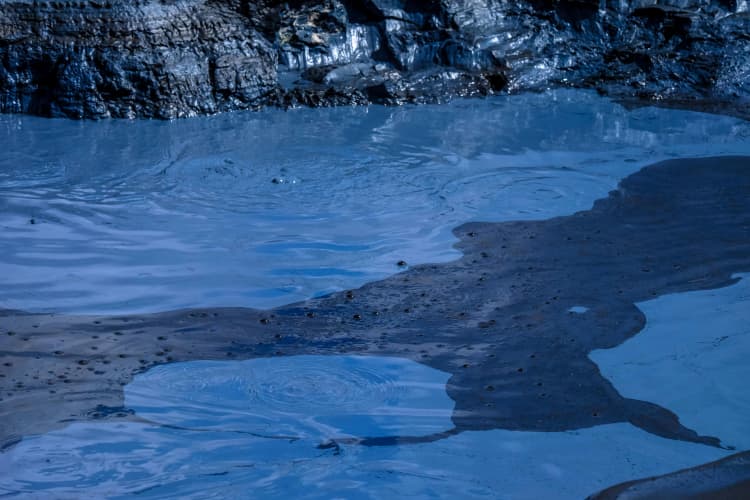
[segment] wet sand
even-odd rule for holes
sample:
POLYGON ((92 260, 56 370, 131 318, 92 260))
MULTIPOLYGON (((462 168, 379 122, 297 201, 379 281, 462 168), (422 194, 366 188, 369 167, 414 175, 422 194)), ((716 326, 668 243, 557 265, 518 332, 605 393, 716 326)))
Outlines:
MULTIPOLYGON (((586 211, 545 221, 465 224, 455 230, 463 257, 447 264, 414 266, 394 276, 356 289, 265 311, 237 308, 197 309, 133 316, 71 316, 0 311, 0 444, 11 446, 25 435, 38 434, 79 420, 133 418, 123 404, 122 388, 136 374, 158 364, 199 359, 241 359, 302 354, 363 354, 405 357, 452 374, 446 389, 456 404, 452 419, 455 429, 432 440, 467 430, 503 429, 533 431, 562 431, 625 421, 658 436, 722 447, 718 437, 702 436, 680 424, 678 416, 656 404, 622 397, 588 357, 591 350, 614 347, 643 329, 646 317, 634 304, 668 293, 717 288, 734 283, 733 273, 750 271, 750 157, 722 157, 669 161, 649 166, 623 180, 618 189, 586 211)), ((363 444, 387 444, 428 440, 406 436, 367 440, 363 444)))

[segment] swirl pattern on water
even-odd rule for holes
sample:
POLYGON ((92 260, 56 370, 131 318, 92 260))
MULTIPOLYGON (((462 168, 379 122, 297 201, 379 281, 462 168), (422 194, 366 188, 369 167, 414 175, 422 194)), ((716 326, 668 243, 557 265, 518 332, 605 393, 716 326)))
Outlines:
POLYGON ((449 374, 400 358, 378 357, 305 355, 285 357, 261 358, 244 361, 195 361, 157 366, 138 376, 125 388, 126 406, 136 411, 138 416, 157 423, 193 429, 207 429, 248 433, 261 436, 324 441, 344 437, 420 436, 433 434, 450 429, 453 403, 444 390, 449 374))
POLYGON ((658 438, 625 424, 602 426, 574 432, 559 433, 499 431, 469 432, 433 443, 404 446, 367 447, 343 445, 341 453, 314 448, 310 442, 266 439, 248 435, 216 431, 197 432, 130 422, 119 424, 86 422, 25 440, 8 452, 0 454, 0 493, 12 498, 55 499, 79 499, 84 491, 87 498, 130 499, 225 499, 229 498, 298 499, 329 499, 333 497, 364 499, 422 498, 541 498, 580 499, 606 485, 634 478, 659 474, 720 458, 723 453, 715 448, 658 438))
POLYGON ((360 285, 396 272, 400 259, 412 264, 456 259, 451 229, 469 220, 541 219, 585 209, 615 186, 618 180, 648 163, 671 157, 750 153, 750 125, 732 118, 660 109, 628 110, 588 92, 556 91, 545 94, 459 101, 443 106, 275 111, 198 118, 171 123, 110 121, 81 123, 14 116, 0 116, 0 142, 6 150, 0 158, 0 307, 78 313, 130 313, 203 306, 270 307, 360 285))

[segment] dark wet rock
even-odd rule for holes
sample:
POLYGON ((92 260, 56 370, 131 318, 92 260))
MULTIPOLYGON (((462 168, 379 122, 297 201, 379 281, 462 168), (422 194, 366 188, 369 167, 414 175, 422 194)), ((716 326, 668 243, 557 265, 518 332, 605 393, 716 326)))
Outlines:
POLYGON ((97 0, 0 0, 0 111, 79 117, 177 117, 264 106, 324 106, 374 103, 439 102, 455 96, 480 96, 564 86, 591 88, 621 99, 719 111, 747 117, 750 92, 750 18, 746 2, 695 0, 562 0, 528 0, 517 2, 498 0, 295 0, 290 2, 231 0, 131 0, 120 2, 97 0))
MULTIPOLYGON (((241 359, 279 355, 347 353, 404 357, 452 374, 446 390, 455 403, 454 431, 500 429, 532 431, 562 431, 625 421, 661 437, 720 446, 721 428, 714 429, 716 437, 702 436, 680 424, 678 416, 654 403, 624 398, 587 356, 592 350, 615 347, 642 330, 646 320, 635 304, 659 295, 727 286, 735 282, 734 273, 750 271, 750 157, 726 157, 667 161, 646 168, 622 181, 617 189, 587 211, 543 221, 466 224, 455 229, 462 258, 446 264, 410 266, 407 270, 363 287, 266 311, 237 308, 190 310, 131 316, 92 317, 0 311, 0 331, 18 333, 4 338, 0 355, 6 377, 0 378, 0 444, 86 418, 99 405, 120 408, 123 404, 122 387, 136 374, 160 363, 198 359, 241 359), (573 306, 584 312, 570 315, 573 306)), ((397 436, 365 443, 419 442, 448 435, 425 437, 397 436)))
POLYGON ((591 496, 590 500, 636 500, 680 498, 698 500, 744 500, 750 497, 750 452, 742 452, 714 462, 656 477, 622 483, 591 496))
POLYGON ((0 110, 7 112, 24 112, 49 116, 65 116, 77 118, 126 117, 148 117, 169 118, 260 106, 275 92, 277 57, 275 47, 258 33, 249 18, 239 15, 231 5, 188 0, 171 2, 144 1, 122 2, 97 1, 4 1, 0 2, 0 110))

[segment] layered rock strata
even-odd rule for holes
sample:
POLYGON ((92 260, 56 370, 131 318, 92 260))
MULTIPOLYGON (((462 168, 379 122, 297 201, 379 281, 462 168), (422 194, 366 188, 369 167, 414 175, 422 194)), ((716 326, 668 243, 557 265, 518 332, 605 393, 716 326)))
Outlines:
POLYGON ((296 0, 291 2, 232 0, 84 0, 0 0, 0 112, 81 118, 132 117, 172 118, 267 106, 320 106, 375 103, 438 102, 456 96, 476 96, 567 86, 596 89, 605 94, 636 103, 649 102, 711 110, 747 117, 750 92, 750 19, 747 2, 731 0, 635 0, 526 0, 518 2, 499 0, 296 0))

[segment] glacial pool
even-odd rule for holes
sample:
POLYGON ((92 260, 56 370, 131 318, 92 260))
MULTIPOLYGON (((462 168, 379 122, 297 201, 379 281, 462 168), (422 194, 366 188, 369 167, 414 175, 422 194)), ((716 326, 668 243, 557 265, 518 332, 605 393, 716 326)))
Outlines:
MULTIPOLYGON (((750 125, 735 118, 659 108, 628 109, 590 92, 555 91, 541 94, 458 101, 441 106, 348 108, 240 113, 172 122, 138 121, 75 122, 14 116, 0 116, 0 248, 0 309, 24 311, 63 321, 67 316, 105 318, 217 307, 267 309, 356 288, 428 264, 450 263, 461 256, 453 229, 467 222, 543 221, 588 210, 625 178, 660 160, 750 154, 750 125)), ((100 404, 92 390, 89 412, 16 437, 0 453, 0 496, 40 498, 421 498, 581 498, 619 482, 672 472, 750 449, 750 396, 741 383, 750 373, 744 359, 750 351, 750 276, 745 268, 720 288, 657 295, 635 305, 645 315, 646 327, 621 344, 588 354, 603 375, 622 396, 661 405, 701 435, 718 437, 725 448, 661 437, 625 422, 606 422, 553 432, 497 428, 454 432, 460 411, 448 391, 453 375, 405 355, 335 352, 284 355, 239 353, 239 359, 198 359, 149 365, 112 391, 122 391, 122 407, 100 404)), ((1 342, 27 335, 0 315, 1 342)), ((23 388, 9 386, 0 403, 24 406, 23 388)), ((578 297, 567 310, 572 317, 598 314, 578 297)), ((11 369, 2 369, 3 381, 15 378, 11 369)))

